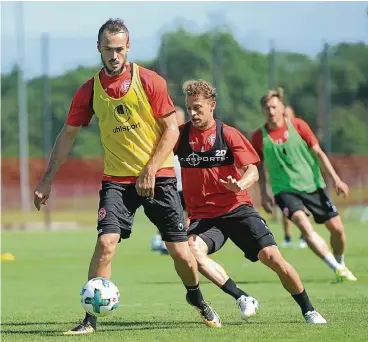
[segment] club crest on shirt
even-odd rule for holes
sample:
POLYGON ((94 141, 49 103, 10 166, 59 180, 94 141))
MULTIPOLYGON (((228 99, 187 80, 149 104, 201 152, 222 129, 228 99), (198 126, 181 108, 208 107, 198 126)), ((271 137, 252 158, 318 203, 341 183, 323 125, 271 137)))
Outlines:
POLYGON ((208 144, 212 147, 214 145, 216 138, 216 134, 211 134, 208 138, 207 140, 208 144))
POLYGON ((123 81, 120 88, 122 93, 125 94, 126 94, 129 89, 131 82, 131 80, 126 80, 124 81, 123 81))

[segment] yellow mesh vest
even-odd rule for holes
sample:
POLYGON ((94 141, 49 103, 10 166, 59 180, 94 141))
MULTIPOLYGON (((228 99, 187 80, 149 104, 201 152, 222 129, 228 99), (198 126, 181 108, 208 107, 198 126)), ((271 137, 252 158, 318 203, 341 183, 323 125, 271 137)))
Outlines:
MULTIPOLYGON (((98 119, 99 124, 101 141, 104 149, 104 174, 114 176, 138 176, 151 157, 164 131, 154 116, 153 112, 146 94, 140 81, 138 65, 132 64, 132 78, 130 87, 126 95, 118 99, 113 98, 108 95, 102 87, 100 81, 98 72, 94 77, 94 85, 93 108, 98 119)), ((171 153, 161 168, 174 166, 173 152, 171 153)))

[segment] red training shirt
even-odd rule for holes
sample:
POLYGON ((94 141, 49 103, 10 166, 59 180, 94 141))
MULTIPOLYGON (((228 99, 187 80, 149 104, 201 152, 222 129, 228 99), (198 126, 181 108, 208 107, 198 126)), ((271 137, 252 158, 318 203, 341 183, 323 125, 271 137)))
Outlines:
MULTIPOLYGON (((236 193, 227 189, 220 181, 220 178, 226 180, 229 175, 238 180, 242 177, 239 168, 251 164, 257 164, 260 160, 256 152, 248 140, 236 129, 224 124, 223 129, 225 140, 234 156, 235 164, 225 166, 210 168, 181 168, 183 193, 187 209, 190 219, 211 218, 225 214, 243 204, 248 204, 252 205, 252 201, 249 192, 246 190, 236 193)), ((192 126, 189 135, 189 143, 192 150, 196 152, 205 151, 211 149, 215 142, 216 134, 216 124, 214 123, 210 128, 204 131, 199 130, 192 126)), ((185 126, 180 126, 181 130, 185 126)))
MULTIPOLYGON (((299 118, 291 118, 290 120, 293 125, 298 133, 311 149, 315 145, 319 143, 318 140, 307 123, 303 120, 299 118)), ((288 137, 288 131, 286 122, 284 120, 284 126, 280 127, 270 130, 267 126, 267 124, 264 126, 272 139, 275 143, 280 144, 284 143, 288 137)), ((263 135, 261 129, 257 129, 252 136, 251 142, 254 148, 260 157, 261 160, 263 160, 263 135)))
MULTIPOLYGON (((139 74, 141 82, 149 101, 155 117, 160 118, 175 111, 174 105, 167 91, 166 81, 154 71, 139 66, 139 74)), ((94 114, 90 104, 94 81, 93 76, 81 86, 74 95, 66 121, 66 124, 73 126, 88 126, 94 114)), ((102 86, 110 97, 117 98, 123 97, 129 89, 131 82, 131 65, 127 63, 126 69, 122 74, 115 76, 107 76, 103 70, 100 71, 99 75, 102 86)), ((103 180, 113 181, 128 184, 135 183, 137 177, 120 177, 104 175, 103 180)), ((156 173, 156 177, 175 177, 175 172, 174 168, 162 168, 156 173)))

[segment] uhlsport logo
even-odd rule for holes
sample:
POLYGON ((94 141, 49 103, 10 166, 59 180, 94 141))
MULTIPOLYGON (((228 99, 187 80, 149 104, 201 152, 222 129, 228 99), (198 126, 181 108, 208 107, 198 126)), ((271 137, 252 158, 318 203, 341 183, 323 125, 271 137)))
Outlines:
MULTIPOLYGON (((114 112, 114 116, 117 121, 122 124, 127 123, 131 119, 132 115, 129 109, 120 103, 119 105, 115 107, 114 112)), ((129 132, 130 130, 134 130, 140 127, 140 123, 135 123, 137 124, 126 125, 122 125, 118 126, 113 129, 113 133, 125 132, 129 132)))
POLYGON ((120 104, 114 108, 114 116, 117 121, 121 123, 125 123, 129 121, 131 117, 131 115, 130 111, 121 104, 120 104))
POLYGON ((181 158, 180 161, 184 161, 188 163, 190 165, 195 167, 196 166, 200 164, 200 162, 216 162, 225 161, 226 159, 226 150, 216 150, 215 156, 208 157, 206 156, 202 157, 195 153, 194 152, 184 158, 181 158))

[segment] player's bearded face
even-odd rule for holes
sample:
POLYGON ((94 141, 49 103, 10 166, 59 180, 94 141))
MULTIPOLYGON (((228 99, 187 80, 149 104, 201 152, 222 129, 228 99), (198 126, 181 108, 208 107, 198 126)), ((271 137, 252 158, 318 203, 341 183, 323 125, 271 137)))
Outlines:
POLYGON ((128 40, 128 35, 124 32, 114 33, 104 32, 100 42, 98 42, 98 49, 101 55, 101 60, 107 74, 111 76, 117 75, 121 73, 125 66, 127 59, 127 55, 130 48, 130 44, 128 40))
POLYGON ((203 98, 203 96, 187 96, 186 99, 187 110, 190 117, 191 123, 192 121, 193 126, 199 129, 205 129, 212 125, 214 119, 213 114, 216 105, 215 101, 203 98))
POLYGON ((266 115, 267 121, 270 124, 275 124, 283 120, 284 113, 285 111, 285 107, 283 103, 281 102, 279 98, 274 96, 271 99, 267 101, 264 107, 264 111, 266 115))

